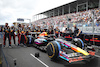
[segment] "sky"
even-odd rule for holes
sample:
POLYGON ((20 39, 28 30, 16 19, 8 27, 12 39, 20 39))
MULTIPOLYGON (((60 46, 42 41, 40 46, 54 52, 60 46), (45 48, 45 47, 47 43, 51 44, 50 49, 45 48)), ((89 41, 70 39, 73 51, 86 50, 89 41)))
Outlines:
MULTIPOLYGON (((4 25, 6 22, 10 24, 8 25, 12 25, 13 22, 17 22, 17 18, 31 19, 32 21, 32 16, 36 14, 40 13, 53 8, 57 7, 70 2, 71 2, 76 0, 0 0, 0 25, 4 25)), ((26 20, 25 20, 26 23, 30 21, 26 20)))

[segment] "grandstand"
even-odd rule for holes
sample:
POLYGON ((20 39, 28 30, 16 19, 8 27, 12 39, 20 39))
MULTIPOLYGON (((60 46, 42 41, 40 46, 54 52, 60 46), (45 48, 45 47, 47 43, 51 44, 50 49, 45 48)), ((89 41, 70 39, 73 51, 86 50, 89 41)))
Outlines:
POLYGON ((68 3, 63 5, 49 10, 44 12, 42 12, 33 16, 33 22, 31 23, 38 25, 36 24, 40 25, 38 24, 43 25, 47 25, 45 26, 50 25, 54 25, 54 27, 57 26, 61 27, 60 28, 64 26, 66 24, 72 29, 73 29, 72 26, 74 23, 77 23, 77 26, 81 28, 80 29, 84 32, 84 31, 86 32, 91 32, 91 34, 93 29, 91 27, 94 25, 96 29, 95 31, 93 32, 100 33, 99 31, 97 32, 97 28, 99 30, 98 27, 100 24, 99 22, 100 18, 100 8, 99 10, 100 6, 100 0, 78 0, 70 3, 68 3), (87 31, 87 27, 89 28, 87 31), (84 26, 84 30, 83 29, 84 26), (93 22, 95 23, 92 23, 93 22))

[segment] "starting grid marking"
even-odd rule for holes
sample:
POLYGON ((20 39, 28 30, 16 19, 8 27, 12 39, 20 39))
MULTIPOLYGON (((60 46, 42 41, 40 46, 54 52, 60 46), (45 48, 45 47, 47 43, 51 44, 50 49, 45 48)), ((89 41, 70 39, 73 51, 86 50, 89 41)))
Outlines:
POLYGON ((50 67, 49 66, 39 59, 32 54, 30 52, 30 55, 41 63, 46 67, 50 67))

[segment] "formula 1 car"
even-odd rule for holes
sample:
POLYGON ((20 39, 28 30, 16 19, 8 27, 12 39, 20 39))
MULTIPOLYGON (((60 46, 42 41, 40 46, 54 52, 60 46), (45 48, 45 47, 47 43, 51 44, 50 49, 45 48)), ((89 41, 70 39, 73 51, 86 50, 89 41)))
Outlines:
POLYGON ((87 51, 89 50, 85 49, 85 46, 82 40, 78 38, 73 39, 73 42, 72 43, 62 39, 55 39, 55 41, 52 41, 47 44, 47 53, 50 59, 51 58, 53 60, 58 59, 56 58, 61 58, 69 62, 70 63, 80 61, 92 59, 94 57, 95 53, 94 51, 87 51))
POLYGON ((44 33, 39 34, 39 36, 37 36, 37 37, 34 41, 35 44, 32 45, 34 46, 41 50, 46 51, 46 45, 50 42, 54 40, 55 40, 53 33, 52 35, 48 35, 47 32, 42 32, 44 33))
POLYGON ((41 32, 29 32, 27 36, 26 34, 26 46, 30 47, 31 46, 33 45, 34 41, 41 32))
POLYGON ((27 38, 27 40, 26 45, 29 46, 33 45, 35 47, 41 50, 46 51, 46 48, 45 48, 47 44, 51 41, 55 40, 54 35, 55 34, 52 34, 48 35, 47 32, 41 32, 43 33, 39 32, 30 32, 30 34, 26 36, 27 38))
POLYGON ((26 38, 26 46, 30 47, 30 45, 31 47, 34 42, 34 37, 30 35, 27 35, 26 38))

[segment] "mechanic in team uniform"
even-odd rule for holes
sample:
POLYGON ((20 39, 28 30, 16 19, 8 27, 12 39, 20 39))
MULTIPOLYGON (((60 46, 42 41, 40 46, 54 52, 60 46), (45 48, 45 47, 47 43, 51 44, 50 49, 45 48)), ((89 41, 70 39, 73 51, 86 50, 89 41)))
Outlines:
POLYGON ((49 34, 54 34, 54 30, 52 26, 49 26, 48 33, 49 34))
POLYGON ((19 37, 18 40, 19 38, 18 43, 18 47, 21 42, 24 46, 25 48, 26 46, 25 47, 26 41, 26 34, 25 36, 26 32, 24 26, 25 25, 21 26, 19 33, 19 37))
POLYGON ((30 31, 31 32, 32 32, 31 27, 32 26, 27 25, 26 29, 25 27, 26 35, 28 35, 30 31))
POLYGON ((29 31, 28 33, 29 27, 29 25, 26 26, 28 27, 25 27, 26 34, 24 35, 28 35, 29 31))
POLYGON ((64 31, 64 33, 72 33, 72 30, 68 27, 66 27, 64 31))
POLYGON ((27 32, 26 30, 27 36, 31 31, 32 33, 31 27, 29 25, 27 30, 27 32))
MULTIPOLYGON (((36 26, 34 25, 33 24, 32 31, 33 32, 37 32, 36 26)), ((36 36, 32 34, 33 38, 34 37, 36 36)))
POLYGON ((14 43, 16 46, 15 37, 15 30, 14 26, 11 26, 10 31, 11 31, 10 35, 11 33, 11 38, 13 38, 14 43))
POLYGON ((32 31, 32 32, 36 32, 35 24, 34 26, 33 24, 32 31))
POLYGON ((42 26, 37 26, 37 32, 42 32, 41 27, 42 26))
POLYGON ((20 37, 19 39, 20 35, 21 31, 22 31, 22 27, 20 23, 18 26, 17 32, 18 30, 18 47, 19 45, 20 40, 19 42, 20 37))
POLYGON ((29 27, 29 31, 27 32, 32 32, 32 30, 30 26, 29 27))
POLYGON ((3 32, 3 27, 1 25, 0 30, 0 32, 3 32))
POLYGON ((55 31, 55 37, 58 38, 60 33, 60 29, 59 31, 58 25, 54 31, 55 31))
POLYGON ((24 35, 28 35, 30 31, 31 32, 32 31, 30 26, 29 25, 25 28, 26 34, 24 35))
POLYGON ((61 32, 61 36, 64 37, 66 33, 66 27, 68 26, 64 25, 64 27, 63 27, 61 32))
POLYGON ((9 48, 13 48, 11 46, 11 40, 10 29, 8 25, 8 23, 6 23, 4 29, 3 28, 4 34, 3 40, 4 42, 3 43, 5 48, 6 42, 7 37, 9 41, 9 48))
POLYGON ((46 26, 44 24, 42 27, 42 32, 47 32, 46 26))
POLYGON ((79 29, 78 29, 76 25, 72 25, 74 26, 74 31, 73 38, 80 38, 80 34, 83 32, 79 29))
MULTIPOLYGON (((19 24, 18 27, 17 31, 18 35, 17 33, 18 39, 18 43, 19 41, 19 39, 20 33, 22 29, 21 24, 19 24)), ((18 45, 19 47, 19 42, 18 45)))
POLYGON ((33 25, 32 32, 37 32, 37 30, 35 25, 33 25))
POLYGON ((47 29, 42 29, 42 32, 47 32, 47 29))
POLYGON ((37 32, 36 27, 35 29, 34 27, 33 32, 37 32))

